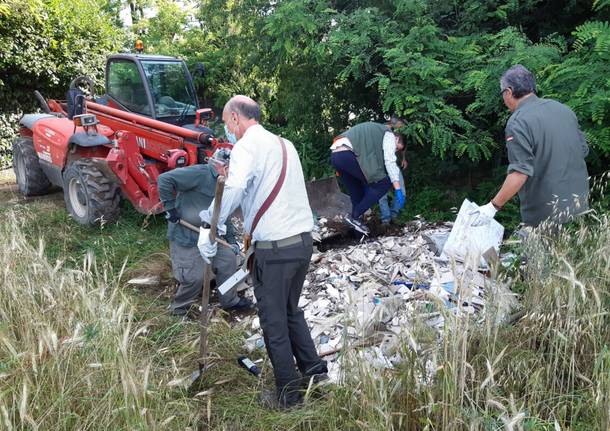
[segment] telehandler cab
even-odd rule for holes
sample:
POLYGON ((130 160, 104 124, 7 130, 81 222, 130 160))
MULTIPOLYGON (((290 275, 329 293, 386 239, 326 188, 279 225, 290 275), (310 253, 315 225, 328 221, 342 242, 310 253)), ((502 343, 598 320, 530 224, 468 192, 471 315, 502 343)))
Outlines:
POLYGON ((96 97, 92 81, 85 77, 76 78, 70 85, 66 101, 46 100, 38 91, 34 92, 44 113, 24 115, 20 121, 20 136, 13 144, 14 168, 19 189, 26 196, 45 194, 53 185, 63 188, 66 207, 73 218, 82 225, 93 225, 114 221, 118 217, 120 198, 127 198, 140 213, 154 214, 162 211, 157 188, 157 178, 163 171, 197 163, 205 163, 218 146, 232 147, 229 143, 217 139, 206 123, 214 117, 211 109, 200 109, 191 76, 184 62, 172 57, 131 54, 117 54, 107 58, 105 81, 105 94, 96 97), (82 85, 88 89, 87 96, 81 89, 82 85))

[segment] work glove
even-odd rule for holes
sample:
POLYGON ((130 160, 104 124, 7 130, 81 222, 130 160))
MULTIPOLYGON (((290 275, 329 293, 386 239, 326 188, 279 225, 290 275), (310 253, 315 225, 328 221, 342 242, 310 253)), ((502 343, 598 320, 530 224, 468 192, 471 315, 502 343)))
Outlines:
POLYGON ((489 224, 494 217, 497 211, 493 204, 490 201, 488 204, 481 206, 476 210, 470 213, 471 215, 476 214, 476 216, 470 226, 483 226, 489 224))
POLYGON ((401 209, 404 207, 405 203, 405 197, 401 189, 396 189, 395 192, 395 196, 398 202, 399 206, 400 210, 401 209))
POLYGON ((171 223, 177 223, 179 222, 181 218, 179 213, 176 208, 173 208, 165 212, 165 218, 171 223))
MULTIPOLYGON (((199 215, 201 219, 202 223, 206 223, 210 224, 212 219, 210 210, 202 210, 199 214, 199 215)), ((218 236, 222 236, 226 235, 227 231, 227 228, 225 224, 218 224, 217 227, 217 234, 218 236)))
POLYGON ((200 227, 200 233, 197 245, 201 255, 203 259, 207 264, 211 264, 211 259, 216 255, 217 251, 217 242, 211 242, 210 233, 211 229, 200 227))

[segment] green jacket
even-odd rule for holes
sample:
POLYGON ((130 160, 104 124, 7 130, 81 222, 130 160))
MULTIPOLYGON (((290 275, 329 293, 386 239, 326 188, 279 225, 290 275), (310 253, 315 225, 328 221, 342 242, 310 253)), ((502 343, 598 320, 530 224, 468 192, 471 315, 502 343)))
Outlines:
POLYGON ((384 159, 383 146, 383 138, 385 133, 391 131, 389 127, 382 124, 371 122, 364 122, 356 125, 339 135, 348 139, 352 145, 353 151, 366 178, 369 183, 375 183, 387 177, 384 159))
MULTIPOLYGON (((160 199, 166 211, 175 208, 182 219, 196 226, 201 226, 200 212, 209 207, 214 197, 217 179, 218 175, 213 167, 209 165, 196 164, 196 165, 171 170, 162 174, 158 178, 158 188, 160 199)), ((193 247, 197 245, 198 234, 178 224, 169 223, 167 236, 170 241, 174 241, 185 247, 193 247)), ((230 243, 235 243, 235 236, 232 224, 228 221, 225 239, 230 243)))
POLYGON ((551 99, 542 99, 533 94, 520 103, 508 121, 506 128, 506 143, 509 161, 508 173, 516 171, 527 175, 528 179, 519 192, 521 215, 523 223, 534 226, 548 219, 557 223, 563 223, 588 209, 589 182, 585 158, 588 153, 588 147, 584 136, 579 127, 578 121, 573 111, 565 105, 551 99))

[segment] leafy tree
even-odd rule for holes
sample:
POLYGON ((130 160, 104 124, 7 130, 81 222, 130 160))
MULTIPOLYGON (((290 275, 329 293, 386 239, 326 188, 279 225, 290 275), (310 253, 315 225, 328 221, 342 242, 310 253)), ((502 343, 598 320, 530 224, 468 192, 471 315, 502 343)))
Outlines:
POLYGON ((562 62, 548 66, 548 72, 544 84, 549 90, 549 95, 565 101, 577 114, 591 146, 606 157, 610 156, 610 27, 608 22, 592 21, 577 27, 573 34, 575 38, 574 50, 568 54, 562 62))
POLYGON ((68 5, 65 0, 2 0, 2 5, 7 7, 0 21, 0 50, 3 54, 0 58, 0 102, 6 110, 11 110, 32 100, 32 90, 39 89, 44 94, 58 96, 64 95, 69 81, 76 76, 83 74, 100 78, 107 53, 118 49, 121 35, 112 27, 111 22, 96 3, 88 0, 70 0, 68 5))
POLYGON ((404 130, 411 154, 436 162, 436 169, 428 169, 431 183, 442 177, 473 186, 504 162, 503 128, 509 114, 499 95, 499 78, 504 69, 521 62, 537 75, 539 94, 568 103, 578 115, 602 170, 609 153, 608 89, 608 0, 541 0, 378 0, 205 0, 177 2, 166 0, 70 0, 68 10, 60 10, 60 0, 0 0, 0 49, 8 54, 0 58, 0 97, 18 106, 36 86, 53 95, 65 91, 65 82, 79 72, 99 76, 105 53, 118 48, 118 44, 142 36, 148 53, 182 56, 189 64, 203 62, 208 70, 204 79, 196 78, 203 104, 219 109, 235 93, 247 94, 260 101, 266 125, 297 143, 308 176, 319 176, 329 172, 328 149, 332 137, 353 124, 365 120, 383 121, 397 112, 407 120, 404 130), (134 24, 126 33, 120 26, 119 12, 129 5, 134 24), (154 18, 143 18, 146 6, 156 10, 154 18), (188 7, 196 5, 195 22, 188 7))
MULTIPOLYGON (((538 76, 541 95, 553 96, 555 87, 550 77, 575 50, 571 50, 572 35, 565 29, 594 13, 577 2, 566 0, 561 4, 572 13, 570 18, 552 15, 545 24, 549 31, 532 32, 531 17, 546 14, 550 3, 540 0, 517 2, 506 0, 459 0, 444 2, 433 0, 336 1, 322 0, 289 0, 273 3, 256 0, 208 0, 203 2, 199 16, 202 29, 187 36, 186 57, 208 63, 207 91, 219 106, 234 93, 243 92, 261 101, 269 123, 300 143, 308 174, 318 175, 324 172, 329 143, 332 137, 352 124, 365 120, 383 121, 389 114, 398 113, 408 120, 404 131, 410 145, 416 144, 453 165, 450 171, 471 170, 486 159, 501 163, 504 146, 499 144, 508 114, 498 93, 500 74, 514 63, 523 63, 538 76)), ((582 66, 591 60, 580 57, 572 61, 582 66)), ((601 69, 597 77, 606 76, 601 69)))
POLYGON ((147 21, 147 33, 146 37, 147 43, 147 50, 154 53, 172 54, 179 52, 179 45, 175 44, 185 31, 187 25, 188 11, 173 1, 167 0, 158 0, 156 3, 157 15, 147 21))
MULTIPOLYGON (((39 89, 45 96, 63 98, 70 80, 79 75, 87 75, 97 78, 101 78, 107 53, 116 50, 120 46, 121 35, 112 25, 109 18, 95 1, 87 0, 0 0, 0 102, 5 118, 0 119, 0 123, 5 124, 0 141, 0 152, 6 154, 11 144, 12 136, 6 118, 14 118, 13 113, 34 108, 33 90, 39 89)), ((15 128, 15 122, 10 122, 15 128)))

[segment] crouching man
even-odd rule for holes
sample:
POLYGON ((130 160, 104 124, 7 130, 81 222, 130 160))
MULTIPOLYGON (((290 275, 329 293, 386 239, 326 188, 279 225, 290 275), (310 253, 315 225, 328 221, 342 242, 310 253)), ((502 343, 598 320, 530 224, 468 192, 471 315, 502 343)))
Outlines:
POLYGON ((398 128, 403 125, 402 121, 393 117, 392 124, 387 125, 371 122, 360 123, 352 127, 335 138, 331 147, 331 164, 339 174, 342 182, 347 189, 352 203, 352 212, 344 216, 344 221, 357 231, 365 235, 369 235, 369 230, 361 218, 363 214, 385 195, 393 187, 397 202, 396 211, 400 210, 405 205, 405 198, 399 182, 400 171, 396 163, 396 152, 404 149, 403 135, 393 132, 393 128, 398 128))
MULTIPOLYGON (((197 247, 198 234, 178 223, 182 219, 198 227, 200 226, 199 212, 208 208, 214 197, 218 174, 224 174, 229 162, 230 150, 222 148, 216 151, 208 164, 199 164, 171 170, 160 175, 158 179, 158 187, 160 199, 163 204, 168 222, 168 231, 167 236, 170 242, 170 253, 174 278, 180 283, 170 308, 173 315, 184 316, 197 309, 198 299, 202 289, 204 262, 197 247)), ((213 270, 216 276, 216 282, 219 286, 237 271, 236 253, 240 252, 236 242, 232 224, 228 223, 227 232, 224 239, 234 245, 234 249, 219 246, 218 252, 212 261, 213 270)), ((238 296, 235 287, 219 297, 221 308, 228 310, 237 310, 250 309, 253 305, 250 300, 238 296)))

